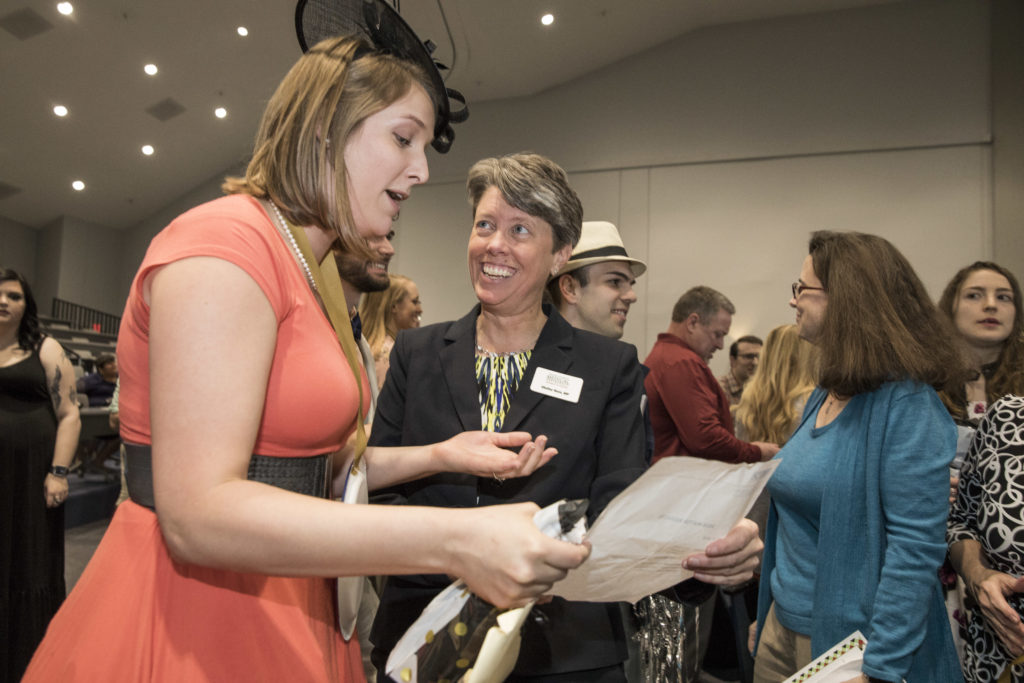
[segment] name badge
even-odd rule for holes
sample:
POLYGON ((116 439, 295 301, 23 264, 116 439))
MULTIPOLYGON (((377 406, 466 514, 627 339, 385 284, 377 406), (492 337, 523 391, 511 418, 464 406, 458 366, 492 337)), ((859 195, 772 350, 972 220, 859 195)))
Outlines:
POLYGON ((532 391, 558 399, 574 403, 578 402, 583 384, 582 378, 572 376, 538 367, 535 373, 530 387, 532 391))

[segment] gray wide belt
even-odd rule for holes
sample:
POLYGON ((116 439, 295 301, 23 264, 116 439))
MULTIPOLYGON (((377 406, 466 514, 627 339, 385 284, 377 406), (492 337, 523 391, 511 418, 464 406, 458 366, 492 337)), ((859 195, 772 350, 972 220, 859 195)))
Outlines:
MULTIPOLYGON (((247 478, 294 492, 321 498, 328 497, 330 458, 329 454, 298 457, 280 457, 253 454, 250 461, 247 478)), ((155 509, 153 484, 151 447, 147 445, 133 444, 125 442, 125 475, 130 500, 150 509, 155 509)))

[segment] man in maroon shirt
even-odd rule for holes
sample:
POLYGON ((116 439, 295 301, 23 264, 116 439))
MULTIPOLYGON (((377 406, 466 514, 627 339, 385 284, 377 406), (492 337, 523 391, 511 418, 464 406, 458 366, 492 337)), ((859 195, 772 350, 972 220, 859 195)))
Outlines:
POLYGON ((645 381, 655 441, 654 461, 666 456, 686 455, 735 463, 769 460, 779 449, 778 445, 762 442, 745 443, 735 437, 728 399, 707 364, 715 351, 723 348, 723 340, 728 333, 735 307, 722 293, 708 287, 697 286, 684 293, 673 308, 672 321, 666 333, 661 333, 644 363, 650 370, 645 381))

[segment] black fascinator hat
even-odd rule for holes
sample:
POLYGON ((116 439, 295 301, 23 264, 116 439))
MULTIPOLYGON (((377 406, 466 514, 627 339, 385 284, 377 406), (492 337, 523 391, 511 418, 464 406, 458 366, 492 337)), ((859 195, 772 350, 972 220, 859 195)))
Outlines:
POLYGON ((458 91, 446 87, 439 70, 447 67, 433 60, 431 55, 436 46, 430 41, 421 41, 399 14, 382 0, 298 0, 295 21, 298 40, 303 52, 323 39, 345 35, 355 35, 367 41, 377 49, 418 64, 427 74, 433 86, 436 119, 432 146, 440 153, 446 153, 450 148, 455 135, 451 124, 465 121, 469 117, 465 99, 458 91), (451 100, 459 101, 461 108, 457 111, 452 111, 451 100))

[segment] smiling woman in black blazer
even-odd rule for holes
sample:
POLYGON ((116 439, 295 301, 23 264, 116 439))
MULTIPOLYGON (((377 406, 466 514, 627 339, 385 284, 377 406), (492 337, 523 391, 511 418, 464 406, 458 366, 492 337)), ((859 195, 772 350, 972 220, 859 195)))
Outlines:
MULTIPOLYGON (((580 235, 583 209, 562 168, 540 155, 519 154, 477 162, 469 172, 468 188, 475 219, 467 250, 470 275, 479 304, 462 319, 400 333, 392 353, 390 371, 379 401, 370 441, 377 445, 429 444, 466 430, 526 430, 546 437, 559 454, 529 477, 511 480, 443 473, 390 489, 393 502, 427 506, 466 507, 528 501, 543 506, 564 498, 589 498, 589 521, 644 470, 643 379, 634 346, 573 328, 554 309, 541 303, 546 281, 565 263, 580 235)), ((624 681, 625 642, 617 604, 573 602, 557 598, 532 610, 524 630, 521 652, 511 680, 624 681)), ((389 651, 430 600, 452 580, 444 575, 391 577, 385 587, 372 635, 375 665, 382 673, 389 651)), ((728 558, 709 559, 722 565, 708 576, 749 577, 756 541, 740 533, 728 558)))

